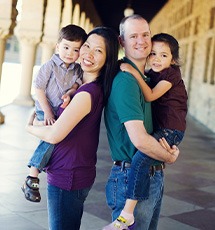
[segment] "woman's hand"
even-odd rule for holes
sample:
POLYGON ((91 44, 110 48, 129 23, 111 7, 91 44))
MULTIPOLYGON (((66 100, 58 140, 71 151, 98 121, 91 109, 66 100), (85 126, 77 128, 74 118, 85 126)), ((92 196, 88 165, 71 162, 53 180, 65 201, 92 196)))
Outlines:
POLYGON ((42 121, 37 120, 37 119, 36 115, 35 110, 31 115, 27 124, 27 126, 43 126, 44 124, 44 122, 42 121))
POLYGON ((35 111, 34 111, 29 118, 27 125, 30 126, 32 126, 35 118, 36 116, 36 115, 35 111))

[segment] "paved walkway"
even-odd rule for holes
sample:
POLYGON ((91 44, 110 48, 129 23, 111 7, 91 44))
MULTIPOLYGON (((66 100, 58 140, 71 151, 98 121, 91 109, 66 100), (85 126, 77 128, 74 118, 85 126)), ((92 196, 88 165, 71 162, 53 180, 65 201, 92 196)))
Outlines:
MULTIPOLYGON (((165 192, 159 226, 158 230, 215 230, 215 135, 206 129, 197 122, 188 117, 188 127, 184 142, 180 145, 181 154, 177 162, 173 165, 169 165, 165 170, 166 177, 165 192)), ((44 172, 41 176, 41 187, 42 199, 39 204, 28 202, 24 198, 20 188, 28 172, 26 164, 39 140, 25 132, 24 127, 32 109, 30 108, 11 105, 0 109, 5 116, 5 124, 0 125, 0 230, 48 230, 46 202, 46 181, 44 172)), ((87 199, 82 223, 81 230, 99 230, 110 221, 110 211, 105 202, 104 188, 111 165, 104 125, 102 123, 100 143, 98 153, 97 176, 96 181, 87 199)))

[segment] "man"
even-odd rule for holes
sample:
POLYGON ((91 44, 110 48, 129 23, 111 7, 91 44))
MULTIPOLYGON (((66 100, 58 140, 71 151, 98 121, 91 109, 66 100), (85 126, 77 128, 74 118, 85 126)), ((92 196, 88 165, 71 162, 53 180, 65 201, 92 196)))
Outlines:
MULTIPOLYGON (((179 150, 175 147, 167 150, 160 145, 158 141, 147 133, 152 133, 152 126, 151 109, 150 104, 145 101, 137 81, 130 73, 119 71, 113 82, 112 89, 105 111, 105 122, 107 130, 108 139, 111 151, 111 156, 114 162, 106 188, 107 203, 112 210, 112 219, 115 220, 119 215, 124 206, 126 198, 126 193, 128 182, 131 160, 137 149, 144 153, 152 158, 168 163, 174 163, 178 156, 179 150)), ((146 76, 143 76, 147 58, 151 50, 151 33, 147 21, 139 15, 133 15, 123 19, 120 24, 120 43, 124 50, 125 54, 123 61, 129 63, 138 70, 142 77, 147 80, 146 76)), ((140 230, 155 230, 157 227, 163 193, 163 165, 152 166, 150 171, 151 175, 150 184, 149 199, 137 203, 135 213, 135 229, 140 230)), ((123 228, 116 228, 117 229, 125 229, 123 228)))

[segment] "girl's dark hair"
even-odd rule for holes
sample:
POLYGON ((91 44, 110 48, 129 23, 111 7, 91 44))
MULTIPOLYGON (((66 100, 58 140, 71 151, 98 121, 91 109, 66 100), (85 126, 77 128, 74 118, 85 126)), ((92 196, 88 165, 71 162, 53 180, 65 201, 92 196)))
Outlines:
POLYGON ((170 48, 170 49, 172 56, 173 59, 175 63, 175 65, 179 66, 180 65, 179 62, 179 44, 178 42, 172 35, 164 33, 159 33, 161 34, 157 34, 152 37, 152 42, 156 41, 159 42, 163 42, 167 44, 170 48))
POLYGON ((104 38, 106 51, 106 59, 105 64, 102 68, 100 72, 99 76, 96 81, 100 83, 102 85, 104 94, 104 103, 106 104, 107 101, 110 94, 113 80, 117 72, 117 64, 119 47, 118 36, 116 32, 110 28, 106 27, 95 27, 90 33, 89 31, 88 37, 93 34, 96 34, 104 38))
POLYGON ((84 43, 87 37, 87 35, 85 31, 85 30, 78 26, 71 24, 68 25, 62 28, 59 32, 58 40, 57 42, 59 43, 63 40, 61 39, 65 39, 69 41, 82 41, 82 43, 84 43))

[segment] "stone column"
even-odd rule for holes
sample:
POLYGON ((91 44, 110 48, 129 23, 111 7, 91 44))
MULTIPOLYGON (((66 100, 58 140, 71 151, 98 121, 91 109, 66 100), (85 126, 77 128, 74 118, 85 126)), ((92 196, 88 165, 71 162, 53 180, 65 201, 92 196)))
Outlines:
POLYGON ((62 17, 61 28, 67 25, 72 23, 72 18, 73 4, 71 0, 65 0, 64 2, 64 6, 62 14, 62 17))
POLYGON ((35 103, 34 102, 31 96, 31 87, 32 81, 33 69, 35 62, 36 52, 37 46, 41 40, 43 24, 44 8, 44 0, 22 0, 21 20, 19 21, 17 26, 15 29, 15 33, 20 43, 21 47, 21 66, 22 64, 21 81, 19 94, 13 103, 20 105, 31 106, 35 103))
POLYGON ((14 99, 13 103, 15 104, 27 106, 33 106, 34 102, 31 96, 31 89, 32 81, 33 69, 35 62, 36 50, 38 41, 34 41, 33 39, 30 43, 30 41, 24 41, 24 37, 21 40, 19 36, 21 52, 21 66, 22 64, 21 80, 20 87, 18 96, 14 99))
MULTIPOLYGON (((17 2, 17 0, 10 0, 6 1, 0 1, 0 85, 1 83, 2 65, 4 61, 5 47, 7 38, 12 35, 14 27, 16 26, 15 22, 17 14, 16 6, 17 2)), ((4 123, 4 115, 3 115, 0 110, 0 124, 4 123)), ((1 88, 1 84, 0 86, 1 88)))
POLYGON ((80 22, 80 27, 85 28, 85 24, 86 16, 85 12, 83 12, 81 13, 80 22))
POLYGON ((61 0, 48 0, 46 10, 44 24, 44 36, 43 36, 41 45, 42 47, 42 58, 41 62, 44 63, 49 60, 52 55, 54 52, 55 46, 56 44, 59 31, 60 25, 61 14, 62 4, 61 0))
POLYGON ((80 14, 80 5, 78 4, 76 4, 74 8, 73 14, 72 23, 79 26, 80 14))
POLYGON ((93 30, 94 27, 93 23, 90 23, 89 27, 89 31, 93 30))
POLYGON ((2 67, 2 65, 4 61, 5 51, 6 42, 6 38, 3 34, 3 37, 1 33, 0 35, 0 84, 1 82, 2 67))
MULTIPOLYGON (((1 89, 1 81, 2 65, 4 60, 5 48, 6 41, 5 39, 1 39, 0 37, 0 91, 1 89)), ((0 111, 0 124, 3 124, 4 122, 4 118, 5 118, 4 114, 0 111)))
POLYGON ((90 31, 90 19, 88 18, 86 18, 85 25, 85 30, 88 34, 90 31))

